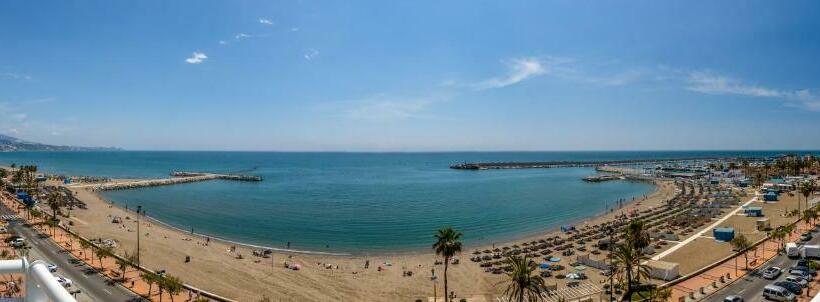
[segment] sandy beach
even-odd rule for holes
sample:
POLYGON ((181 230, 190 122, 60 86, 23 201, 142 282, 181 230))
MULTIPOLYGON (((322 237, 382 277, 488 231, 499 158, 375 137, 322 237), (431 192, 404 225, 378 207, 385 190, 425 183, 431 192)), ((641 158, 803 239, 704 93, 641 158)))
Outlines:
MULTIPOLYGON (((438 277, 443 271, 443 265, 433 265, 436 258, 433 251, 389 254, 340 256, 283 252, 275 251, 270 259, 253 256, 253 247, 204 238, 148 220, 142 220, 140 247, 142 264, 156 270, 166 270, 169 274, 181 277, 185 282, 220 295, 241 301, 256 301, 264 295, 278 301, 413 301, 433 296, 434 285, 439 296, 443 296, 441 278, 435 284, 430 277, 433 270, 438 277), (285 268, 285 263, 300 264, 303 269, 296 271, 285 268), (185 263, 185 256, 191 256, 191 262, 185 263), (406 276, 405 271, 413 272, 412 276, 406 276), (368 260, 370 264, 369 269, 364 268, 368 260)), ((87 188, 74 188, 75 195, 89 205, 87 210, 76 209, 72 211, 73 230, 89 238, 115 239, 118 243, 118 253, 136 251, 136 225, 134 213, 115 206, 87 188), (111 223, 115 216, 123 217, 123 224, 111 223)), ((503 289, 497 284, 504 276, 486 273, 483 268, 467 260, 473 250, 490 248, 486 246, 465 246, 461 264, 451 265, 448 276, 451 290, 459 297, 464 297, 472 301, 489 301, 503 289)), ((630 202, 621 210, 634 209, 642 210, 656 207, 674 196, 674 184, 670 181, 659 181, 657 190, 646 198, 630 202)), ((620 214, 620 209, 612 212, 596 216, 592 212, 588 220, 579 221, 577 225, 600 223, 620 214)), ((559 230, 545 230, 540 234, 525 236, 507 243, 522 242, 560 234, 559 230)), ((596 272, 590 272, 590 282, 597 282, 604 278, 596 272)), ((562 284, 566 281, 549 278, 547 284, 562 284)), ((561 264, 566 265, 570 259, 563 259, 561 264)))

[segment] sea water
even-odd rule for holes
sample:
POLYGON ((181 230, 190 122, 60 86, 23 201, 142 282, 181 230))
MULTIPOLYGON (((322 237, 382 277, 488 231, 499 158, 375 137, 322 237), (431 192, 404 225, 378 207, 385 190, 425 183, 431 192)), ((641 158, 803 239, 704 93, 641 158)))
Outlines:
POLYGON ((364 253, 409 251, 429 249, 436 229, 449 225, 464 233, 464 242, 468 245, 488 244, 556 228, 560 224, 573 222, 602 213, 616 205, 618 199, 639 198, 654 191, 654 186, 646 182, 616 181, 593 183, 585 182, 581 179, 596 172, 591 168, 521 169, 473 171, 449 169, 449 165, 461 162, 476 162, 574 160, 601 160, 741 155, 760 156, 779 154, 784 152, 683 151, 677 152, 461 152, 439 153, 341 153, 121 151, 117 152, 22 152, 0 153, 0 164, 36 164, 41 171, 71 175, 102 176, 117 178, 165 178, 173 170, 258 175, 265 179, 261 182, 245 182, 217 180, 168 186, 104 192, 105 199, 133 208, 140 204, 149 216, 181 229, 239 242, 274 247, 285 247, 289 241, 291 248, 324 252, 364 253))

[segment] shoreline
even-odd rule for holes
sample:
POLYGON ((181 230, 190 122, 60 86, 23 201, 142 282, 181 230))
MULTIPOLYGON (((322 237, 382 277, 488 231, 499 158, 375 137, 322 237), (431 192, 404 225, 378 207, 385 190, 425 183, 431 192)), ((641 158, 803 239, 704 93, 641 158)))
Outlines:
MULTIPOLYGON (((205 240, 219 241, 231 245, 254 249, 271 250, 275 252, 322 256, 364 257, 393 256, 413 256, 425 253, 425 249, 383 250, 347 252, 327 252, 308 250, 280 248, 263 245, 232 240, 221 236, 195 232, 191 232, 173 224, 150 216, 142 216, 157 224, 170 229, 182 235, 195 237, 205 240)), ((497 245, 510 245, 522 241, 529 241, 533 239, 561 233, 560 225, 579 225, 583 223, 592 224, 596 221, 607 218, 606 216, 618 212, 603 210, 603 211, 587 216, 570 219, 553 226, 543 227, 540 231, 528 232, 514 232, 520 235, 506 235, 493 242, 487 242, 492 240, 481 239, 474 243, 464 245, 464 251, 478 249, 483 249, 497 245)), ((663 192, 661 185, 657 184, 657 180, 628 179, 619 181, 641 182, 650 184, 654 187, 651 192, 644 194, 645 199, 626 199, 621 209, 626 209, 638 202, 652 199, 663 192)), ((115 201, 103 196, 101 191, 92 191, 82 188, 103 202, 127 213, 136 215, 132 209, 127 209, 115 201)))
MULTIPOLYGON (((171 275, 181 277, 186 283, 221 296, 240 301, 257 301, 261 296, 278 297, 282 301, 408 301, 430 298, 434 291, 431 274, 437 276, 442 272, 441 258, 431 250, 418 250, 337 255, 308 253, 278 249, 273 251, 269 258, 252 255, 259 245, 234 243, 229 240, 183 230, 151 217, 140 219, 141 232, 136 232, 135 213, 107 200, 100 194, 84 188, 70 188, 77 198, 87 204, 88 208, 72 210, 70 218, 72 230, 88 238, 113 239, 118 245, 116 249, 118 254, 135 252, 137 236, 141 239, 142 266, 155 270, 165 270, 171 275), (232 276, 230 283, 214 276, 232 276), (122 223, 112 223, 112 217, 122 217, 122 223), (299 265, 301 269, 293 270, 290 265, 299 265), (411 271, 412 276, 404 274, 411 271)), ((504 290, 497 287, 504 275, 488 274, 484 268, 466 260, 474 250, 492 246, 489 241, 465 245, 459 256, 462 264, 449 266, 449 281, 459 296, 490 302, 504 290)), ((637 195, 634 201, 627 197, 621 210, 599 212, 564 223, 573 223, 576 227, 610 220, 616 215, 661 204, 675 194, 674 180, 655 180, 654 191, 646 191, 646 198, 637 195)), ((517 233, 521 236, 503 236, 498 239, 497 246, 510 245, 557 235, 565 236, 556 225, 533 232, 517 233)), ((590 282, 597 282, 601 277, 596 274, 590 276, 590 282)), ((568 266, 572 259, 566 256, 560 263, 568 266)), ((557 285, 564 286, 568 280, 556 280, 557 285)), ((49 181, 48 185, 61 185, 55 181, 49 181)))

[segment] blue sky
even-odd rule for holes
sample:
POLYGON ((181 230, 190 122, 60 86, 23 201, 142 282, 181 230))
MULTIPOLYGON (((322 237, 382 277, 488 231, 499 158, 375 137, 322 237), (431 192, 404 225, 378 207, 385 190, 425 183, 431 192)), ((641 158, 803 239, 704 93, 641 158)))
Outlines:
POLYGON ((45 143, 97 146, 118 146, 126 149, 380 151, 520 150, 812 149, 820 149, 820 18, 815 17, 820 7, 817 1, 684 1, 665 3, 658 1, 280 1, 5 1, 0 4, 0 133, 45 143))

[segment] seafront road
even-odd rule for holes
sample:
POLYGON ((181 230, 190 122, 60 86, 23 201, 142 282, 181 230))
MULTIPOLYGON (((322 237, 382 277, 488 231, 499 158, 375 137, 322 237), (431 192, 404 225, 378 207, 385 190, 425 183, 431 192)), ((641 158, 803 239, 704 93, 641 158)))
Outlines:
MULTIPOLYGON (((67 289, 72 290, 80 289, 80 293, 76 295, 77 301, 137 301, 141 299, 130 291, 118 285, 114 285, 110 280, 98 274, 95 270, 65 251, 48 238, 41 238, 37 232, 29 227, 23 225, 22 220, 12 219, 9 223, 7 229, 24 237, 30 247, 29 256, 30 261, 41 259, 57 266, 59 270, 54 274, 72 280, 73 284, 67 289)), ((3 204, 0 208, 0 215, 15 216, 17 215, 3 204)))

